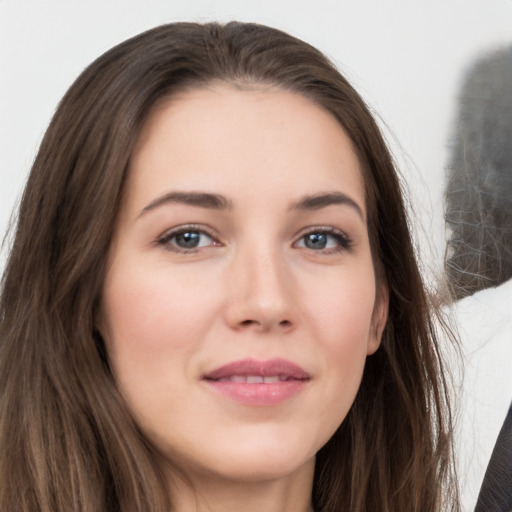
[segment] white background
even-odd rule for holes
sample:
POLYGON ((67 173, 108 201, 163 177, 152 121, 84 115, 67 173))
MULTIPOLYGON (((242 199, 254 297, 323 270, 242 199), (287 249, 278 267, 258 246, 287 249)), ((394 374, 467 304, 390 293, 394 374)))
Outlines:
POLYGON ((125 39, 153 26, 173 21, 245 20, 268 24, 289 32, 311 43, 332 58, 381 118, 391 145, 411 193, 410 200, 426 275, 430 279, 440 272, 444 247, 444 226, 442 218, 442 195, 444 184, 444 173, 462 73, 474 59, 488 51, 512 43, 512 0, 194 0, 0 0, 0 237, 5 232, 11 212, 18 199, 42 135, 60 98, 84 67, 106 50, 125 39))

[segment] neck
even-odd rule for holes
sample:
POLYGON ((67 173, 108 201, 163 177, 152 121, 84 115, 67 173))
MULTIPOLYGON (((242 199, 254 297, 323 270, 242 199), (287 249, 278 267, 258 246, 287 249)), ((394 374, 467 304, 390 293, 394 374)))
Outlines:
POLYGON ((174 474, 169 478, 174 512, 262 512, 313 512, 311 501, 314 466, 314 462, 308 467, 302 468, 295 473, 276 479, 264 481, 239 481, 205 475, 187 475, 187 480, 174 474))

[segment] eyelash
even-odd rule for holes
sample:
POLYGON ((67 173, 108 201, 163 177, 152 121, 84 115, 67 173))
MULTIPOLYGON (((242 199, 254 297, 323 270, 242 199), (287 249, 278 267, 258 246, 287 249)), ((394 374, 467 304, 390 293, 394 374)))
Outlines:
MULTIPOLYGON (((353 246, 353 241, 343 232, 333 227, 327 226, 312 226, 304 230, 293 245, 297 246, 300 242, 304 242, 303 248, 308 249, 313 253, 328 254, 333 254, 351 250, 353 246), (337 246, 333 248, 312 249, 305 246, 305 238, 309 235, 314 235, 320 234, 332 237, 336 242, 337 246)), ((197 253, 204 247, 182 248, 169 242, 176 237, 188 233, 195 233, 208 236, 214 242, 203 247, 221 246, 223 244, 218 241, 211 231, 206 229, 204 225, 198 225, 190 224, 173 229, 165 233, 157 239, 157 245, 163 246, 167 250, 183 254, 192 254, 197 253)))

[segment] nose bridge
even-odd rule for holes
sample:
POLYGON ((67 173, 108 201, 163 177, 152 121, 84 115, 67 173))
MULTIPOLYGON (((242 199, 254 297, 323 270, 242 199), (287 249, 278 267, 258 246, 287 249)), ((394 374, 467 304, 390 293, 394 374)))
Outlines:
POLYGON ((286 287, 285 271, 285 267, 282 256, 278 250, 269 244, 266 244, 248 255, 249 261, 249 284, 248 294, 261 302, 276 303, 283 301, 286 287))
POLYGON ((277 326, 288 327, 294 322, 292 281, 289 269, 283 252, 276 243, 273 243, 267 239, 258 243, 245 244, 236 251, 231 276, 231 296, 230 300, 231 308, 231 322, 239 326, 256 326, 260 329, 265 330, 277 326))

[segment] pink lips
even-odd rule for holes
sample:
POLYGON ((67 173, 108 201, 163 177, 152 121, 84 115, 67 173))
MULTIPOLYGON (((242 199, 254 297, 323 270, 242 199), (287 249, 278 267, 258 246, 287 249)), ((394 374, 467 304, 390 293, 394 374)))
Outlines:
POLYGON ((203 380, 212 388, 219 393, 237 401, 245 403, 249 405, 264 406, 276 405, 290 398, 301 390, 310 379, 309 374, 299 366, 284 359, 275 359, 264 361, 260 361, 252 359, 246 359, 227 364, 212 371, 203 376, 203 380))

